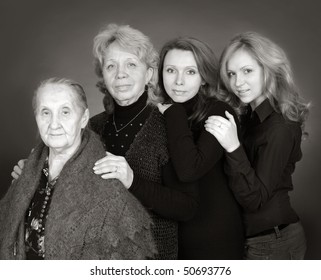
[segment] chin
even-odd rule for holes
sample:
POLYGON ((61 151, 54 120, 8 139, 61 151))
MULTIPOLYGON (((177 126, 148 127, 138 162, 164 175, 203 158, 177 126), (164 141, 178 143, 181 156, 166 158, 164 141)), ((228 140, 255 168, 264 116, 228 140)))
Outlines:
POLYGON ((46 144, 49 148, 56 149, 61 149, 63 148, 68 144, 64 143, 54 142, 50 142, 46 144))
POLYGON ((184 103, 186 101, 185 98, 172 98, 173 101, 177 103, 184 103))

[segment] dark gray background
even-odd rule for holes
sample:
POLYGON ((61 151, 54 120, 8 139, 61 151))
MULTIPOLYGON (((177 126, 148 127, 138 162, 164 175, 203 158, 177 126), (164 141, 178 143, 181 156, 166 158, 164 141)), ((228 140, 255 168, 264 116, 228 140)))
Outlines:
POLYGON ((307 233, 308 243, 307 259, 321 259, 321 207, 320 168, 321 156, 319 144, 320 140, 320 76, 321 24, 320 18, 321 1, 265 0, 189 0, 183 1, 173 0, 167 1, 139 0, 95 0, 81 1, 77 0, 65 1, 30 0, 26 1, 0 0, 0 42, 1 115, 2 125, 1 129, 0 196, 4 193, 10 183, 10 175, 13 165, 21 158, 26 157, 36 141, 36 126, 31 107, 31 99, 32 93, 42 79, 55 76, 72 78, 82 83, 87 93, 91 116, 103 110, 102 96, 95 87, 96 79, 93 69, 92 40, 102 26, 111 22, 130 25, 142 31, 151 38, 158 50, 167 39, 182 35, 190 35, 208 42, 219 56, 225 44, 236 33, 249 30, 260 32, 275 41, 285 49, 292 63, 297 83, 306 99, 312 101, 313 105, 307 127, 310 134, 309 139, 303 142, 302 147, 304 158, 298 163, 294 177, 295 190, 291 195, 294 207, 300 216, 307 233))

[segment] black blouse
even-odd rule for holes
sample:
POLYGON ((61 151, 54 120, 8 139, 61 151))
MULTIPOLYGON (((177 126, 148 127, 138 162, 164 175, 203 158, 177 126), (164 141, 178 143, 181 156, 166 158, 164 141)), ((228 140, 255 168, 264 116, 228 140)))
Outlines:
POLYGON ((26 259, 39 259, 41 260, 45 258, 45 226, 52 197, 55 185, 59 177, 57 177, 50 181, 49 178, 49 173, 48 160, 46 160, 40 180, 39 185, 32 200, 28 209, 26 213, 25 222, 25 237, 26 255, 26 259))
POLYGON ((238 149, 231 153, 226 153, 226 164, 225 169, 230 178, 230 185, 237 199, 244 209, 244 217, 247 236, 254 235, 262 231, 272 228, 277 225, 296 222, 298 218, 291 206, 288 192, 293 190, 292 180, 291 176, 295 169, 296 162, 300 160, 302 156, 300 145, 302 133, 301 128, 299 123, 285 120, 282 115, 274 111, 267 98, 252 112, 249 108, 249 111, 242 122, 242 131, 243 137, 242 144, 238 149))

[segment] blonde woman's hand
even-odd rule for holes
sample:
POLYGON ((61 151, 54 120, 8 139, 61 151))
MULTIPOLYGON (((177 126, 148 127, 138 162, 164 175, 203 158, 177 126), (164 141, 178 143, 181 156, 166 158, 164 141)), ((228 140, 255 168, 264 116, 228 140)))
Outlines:
POLYGON ((122 182, 124 186, 128 189, 129 189, 133 181, 134 175, 133 171, 127 162, 125 158, 121 156, 117 156, 111 153, 107 152, 106 151, 106 156, 96 162, 94 167, 93 168, 95 174, 100 175, 101 175, 101 178, 106 179, 117 179, 122 182))
POLYGON ((171 104, 166 104, 158 103, 157 106, 161 114, 165 114, 163 113, 171 106, 173 105, 171 104))
POLYGON ((211 116, 206 120, 205 125, 205 129, 215 137, 222 146, 227 152, 232 152, 237 149, 240 145, 240 144, 237 133, 237 128, 233 115, 226 111, 225 110, 225 114, 228 119, 223 118, 225 117, 217 116, 211 116))
POLYGON ((13 181, 19 178, 21 174, 24 167, 24 166, 26 159, 22 159, 18 161, 17 165, 15 165, 11 174, 11 175, 13 179, 12 181, 13 181))

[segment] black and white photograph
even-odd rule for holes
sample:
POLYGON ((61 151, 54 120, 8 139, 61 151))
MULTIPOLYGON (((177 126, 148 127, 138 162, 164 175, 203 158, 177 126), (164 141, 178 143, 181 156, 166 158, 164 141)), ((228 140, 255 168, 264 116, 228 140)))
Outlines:
MULTIPOLYGON (((140 260, 144 266, 162 264, 182 264, 171 279, 193 276, 197 279, 208 279, 218 273, 236 277, 236 266, 256 260, 274 261, 286 260, 289 267, 309 265, 321 259, 321 174, 319 165, 321 161, 321 109, 321 83, 319 72, 321 60, 321 2, 314 0, 198 0, 83 0, 29 0, 2 0, 0 4, 1 113, 2 121, 0 175, 0 268, 15 264, 14 260, 91 260, 89 276, 108 275, 106 269, 98 270, 99 260, 119 261, 140 260), (223 271, 212 270, 219 260, 223 271)), ((146 279, 127 271, 132 279, 146 279)), ((155 270, 148 279, 157 279, 155 270)), ((28 262, 18 262, 26 268, 28 262)))

